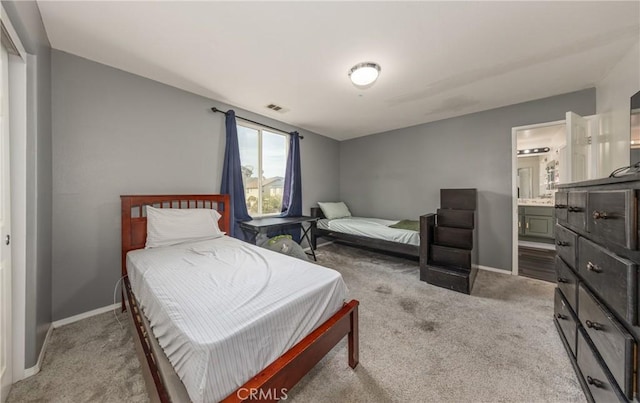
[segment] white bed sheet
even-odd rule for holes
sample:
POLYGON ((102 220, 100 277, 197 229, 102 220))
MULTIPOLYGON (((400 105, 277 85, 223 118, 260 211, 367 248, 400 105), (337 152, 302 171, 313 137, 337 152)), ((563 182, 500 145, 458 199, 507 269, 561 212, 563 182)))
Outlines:
POLYGON ((160 345, 184 384, 192 402, 217 402, 226 397, 301 340, 341 308, 347 295, 347 289, 339 273, 330 269, 254 246, 230 237, 226 236, 216 239, 151 249, 144 249, 128 252, 127 267, 132 288, 160 345))
POLYGON ((420 237, 419 232, 405 229, 390 228, 389 226, 398 223, 398 220, 389 220, 376 218, 356 217, 347 217, 336 219, 322 219, 318 221, 317 227, 323 229, 349 234, 385 240, 394 242, 420 246, 420 237))

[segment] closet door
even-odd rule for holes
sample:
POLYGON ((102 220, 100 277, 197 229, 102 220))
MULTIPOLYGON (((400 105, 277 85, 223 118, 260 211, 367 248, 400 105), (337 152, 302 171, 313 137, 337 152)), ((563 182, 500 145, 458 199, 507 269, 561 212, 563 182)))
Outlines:
POLYGON ((12 382, 12 336, 11 315, 12 311, 11 280, 10 212, 10 162, 8 90, 8 54, 6 48, 2 44, 0 64, 0 401, 5 402, 12 382))

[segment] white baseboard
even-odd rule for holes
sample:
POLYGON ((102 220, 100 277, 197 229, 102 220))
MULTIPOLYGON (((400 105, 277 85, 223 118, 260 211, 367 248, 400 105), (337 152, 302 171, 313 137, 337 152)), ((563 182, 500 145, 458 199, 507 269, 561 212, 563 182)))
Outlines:
POLYGON ((84 319, 104 313, 108 312, 120 307, 120 304, 118 303, 76 315, 53 322, 49 327, 38 358, 36 365, 33 366, 24 370, 22 379, 30 377, 40 372, 46 350, 53 330, 62 326, 70 324, 78 321, 84 319))
POLYGON ((58 328, 84 319, 104 313, 111 311, 121 306, 120 302, 111 305, 96 309, 76 315, 56 321, 52 323, 53 328, 58 328))
POLYGON ((24 378, 27 378, 37 374, 39 372, 40 372, 46 350, 49 343, 52 332, 54 328, 53 324, 51 324, 48 329, 37 361, 36 365, 33 366, 24 370, 24 378))
POLYGON ((476 266, 478 269, 487 271, 499 273, 504 274, 513 274, 512 271, 500 269, 492 267, 480 265, 476 265, 476 266))

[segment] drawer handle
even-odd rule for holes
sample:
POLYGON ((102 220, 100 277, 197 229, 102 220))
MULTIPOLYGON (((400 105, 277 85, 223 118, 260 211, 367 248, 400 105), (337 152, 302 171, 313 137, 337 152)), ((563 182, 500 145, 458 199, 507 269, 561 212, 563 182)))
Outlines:
POLYGON ((591 262, 588 262, 586 266, 587 270, 590 271, 597 273, 601 273, 603 271, 599 267, 591 262))
POLYGON ((592 215, 594 220, 603 219, 607 219, 608 217, 607 213, 605 212, 595 210, 592 215))
POLYGON ((565 320, 567 319, 567 316, 560 313, 557 313, 556 316, 558 319, 565 320))
POLYGON ((569 206, 568 209, 569 212, 578 212, 582 211, 582 208, 578 207, 569 206))
POLYGON ((569 246, 569 242, 565 241, 556 241, 556 245, 559 246, 563 247, 565 246, 569 246))
POLYGON ((557 279, 558 284, 559 283, 569 283, 569 280, 565 278, 559 277, 557 279))
POLYGON ((586 320, 585 323, 587 327, 598 331, 601 330, 603 330, 604 326, 596 322, 593 322, 589 320, 586 320))
POLYGON ((566 209, 567 207, 567 205, 561 204, 556 204, 553 206, 557 209, 566 209))
POLYGON ((597 379, 590 377, 592 376, 587 376, 587 383, 594 386, 598 388, 602 388, 604 385, 605 384, 601 381, 597 379))

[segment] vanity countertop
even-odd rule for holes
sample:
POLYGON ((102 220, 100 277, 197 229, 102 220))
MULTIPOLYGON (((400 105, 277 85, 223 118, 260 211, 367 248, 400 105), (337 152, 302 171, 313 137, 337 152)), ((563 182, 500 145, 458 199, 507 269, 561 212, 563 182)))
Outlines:
POLYGON ((554 199, 552 198, 538 198, 534 199, 518 199, 518 206, 532 206, 553 207, 554 205, 554 199))

